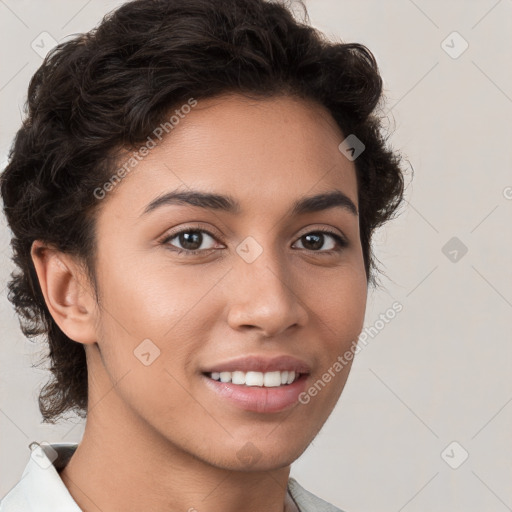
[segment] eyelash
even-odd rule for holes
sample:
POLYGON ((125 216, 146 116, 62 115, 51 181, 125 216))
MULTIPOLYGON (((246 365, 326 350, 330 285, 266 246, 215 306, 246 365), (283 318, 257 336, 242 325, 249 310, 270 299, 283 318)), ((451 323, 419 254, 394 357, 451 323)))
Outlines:
MULTIPOLYGON (((207 234, 217 241, 216 236, 208 230, 198 226, 192 226, 166 236, 160 243, 163 245, 167 245, 170 249, 178 254, 186 253, 186 254, 191 256, 218 250, 214 249, 190 250, 177 248, 168 243, 171 240, 183 233, 194 232, 201 232, 207 234)), ((319 251, 304 249, 309 252, 324 254, 332 254, 341 251, 348 246, 348 242, 338 234, 328 229, 317 229, 303 234, 297 240, 307 235, 319 233, 327 234, 333 237, 337 243, 338 249, 323 251, 319 251)))

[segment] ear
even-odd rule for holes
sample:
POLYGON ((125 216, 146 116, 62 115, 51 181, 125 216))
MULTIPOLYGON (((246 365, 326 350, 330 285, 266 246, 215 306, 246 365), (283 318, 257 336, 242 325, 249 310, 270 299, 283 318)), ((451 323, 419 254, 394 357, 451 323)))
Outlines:
POLYGON ((37 274, 40 286, 47 306, 51 315, 59 327, 70 339, 85 344, 91 344, 97 341, 96 323, 98 312, 98 308, 92 287, 81 268, 72 257, 36 239, 31 246, 31 255, 37 274))

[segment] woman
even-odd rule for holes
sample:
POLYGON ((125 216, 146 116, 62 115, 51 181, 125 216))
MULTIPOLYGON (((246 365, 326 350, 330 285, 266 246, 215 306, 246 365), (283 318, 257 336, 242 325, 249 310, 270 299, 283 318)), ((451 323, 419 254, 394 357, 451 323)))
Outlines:
POLYGON ((52 379, 41 392, 39 403, 44 422, 52 423, 69 410, 86 418, 85 434, 78 445, 33 442, 32 456, 19 483, 2 501, 2 512, 23 508, 29 510, 193 510, 305 511, 338 509, 305 490, 289 473, 291 464, 305 451, 332 412, 344 387, 363 324, 368 286, 376 283, 376 268, 371 248, 372 232, 393 216, 402 200, 403 178, 399 155, 385 144, 377 111, 383 84, 373 54, 362 45, 329 42, 313 28, 296 20, 286 6, 261 0, 148 0, 128 2, 106 17, 96 29, 59 45, 50 53, 29 84, 27 117, 17 134, 1 184, 5 213, 12 231, 13 259, 19 269, 8 288, 26 336, 43 335, 49 344, 52 379))

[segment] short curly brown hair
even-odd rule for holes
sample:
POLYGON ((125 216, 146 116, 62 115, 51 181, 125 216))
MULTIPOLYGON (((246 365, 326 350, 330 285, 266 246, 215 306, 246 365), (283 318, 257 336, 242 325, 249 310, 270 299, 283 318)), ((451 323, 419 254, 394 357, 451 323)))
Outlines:
POLYGON ((191 97, 198 100, 234 92, 264 99, 283 94, 314 100, 327 108, 344 134, 356 134, 366 148, 354 162, 357 175, 361 243, 368 283, 375 285, 376 262, 371 247, 372 232, 395 214, 403 198, 404 180, 400 154, 388 147, 382 132, 382 116, 377 116, 383 97, 383 86, 374 55, 362 44, 331 41, 308 23, 299 21, 287 4, 274 0, 137 0, 126 3, 104 17, 96 28, 60 44, 49 53, 30 81, 24 121, 14 139, 7 166, 0 177, 5 216, 12 231, 13 261, 18 268, 10 275, 8 298, 19 316, 22 332, 28 337, 43 335, 48 345, 52 377, 39 394, 39 406, 44 422, 52 423, 67 410, 86 418, 88 398, 88 377, 84 345, 68 338, 58 327, 46 305, 30 253, 33 241, 38 239, 79 258, 97 291, 95 268, 95 221, 100 203, 92 192, 109 178, 117 163, 118 150, 137 147, 166 118, 171 110, 191 97))

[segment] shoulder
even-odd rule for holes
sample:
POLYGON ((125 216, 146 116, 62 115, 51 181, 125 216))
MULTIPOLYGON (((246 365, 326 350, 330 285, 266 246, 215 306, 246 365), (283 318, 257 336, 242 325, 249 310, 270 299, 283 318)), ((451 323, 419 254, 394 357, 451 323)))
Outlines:
POLYGON ((345 512, 303 488, 294 478, 290 477, 288 481, 288 489, 292 497, 296 503, 300 511, 301 512, 345 512))

